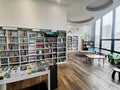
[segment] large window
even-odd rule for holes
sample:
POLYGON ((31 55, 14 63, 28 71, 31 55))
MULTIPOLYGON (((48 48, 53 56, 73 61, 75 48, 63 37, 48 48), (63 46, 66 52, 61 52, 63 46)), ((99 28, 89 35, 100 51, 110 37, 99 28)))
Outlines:
POLYGON ((119 15, 120 11, 120 6, 116 8, 116 14, 115 18, 116 16, 115 21, 115 31, 114 44, 114 51, 119 52, 120 52, 120 13, 119 15), (117 39, 117 40, 116 41, 116 39, 117 39))
POLYGON ((111 51, 115 54, 120 53, 120 6, 118 6, 118 7, 105 15, 101 18, 96 21, 96 26, 95 31, 96 29, 95 34, 95 47, 99 47, 101 52, 105 52, 106 54, 111 52, 111 51), (100 27, 101 29, 102 27, 101 31, 102 30, 100 33, 100 27), (100 37, 101 34, 101 39, 100 37), (102 22, 102 26, 101 24, 102 22), (101 47, 100 45, 101 43, 101 47), (111 36, 112 35, 114 36, 111 36))
POLYGON ((104 16, 103 15, 103 20, 102 33, 102 39, 111 39, 112 25, 112 23, 113 11, 110 12, 104 16))
POLYGON ((100 38, 100 25, 101 19, 99 19, 96 21, 95 34, 95 47, 99 48, 100 38))
MULTIPOLYGON (((116 19, 115 26, 115 37, 116 39, 120 39, 120 6, 116 8, 116 18, 115 21, 116 19)), ((120 44, 119 45, 120 47, 120 44)))

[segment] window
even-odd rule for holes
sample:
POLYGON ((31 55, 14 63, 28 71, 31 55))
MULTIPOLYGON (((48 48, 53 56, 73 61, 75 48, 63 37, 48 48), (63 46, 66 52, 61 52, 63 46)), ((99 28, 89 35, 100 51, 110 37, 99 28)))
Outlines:
POLYGON ((101 52, 107 55, 111 52, 110 51, 102 50, 101 51, 101 52))
POLYGON ((105 54, 112 52, 110 51, 114 51, 111 53, 118 53, 116 54, 120 53, 120 13, 119 15, 120 11, 120 7, 119 5, 116 9, 115 11, 115 9, 105 15, 101 18, 96 21, 95 34, 95 46, 98 50, 100 47, 99 47, 100 45, 99 44, 101 43, 101 49, 100 51, 107 53, 105 54), (114 25, 113 21, 115 21, 115 28, 112 26, 114 25), (116 15, 114 18, 113 15, 114 11, 115 13, 114 15, 116 15), (101 27, 102 25, 102 31, 100 31, 101 27), (102 24, 101 26, 101 22, 102 20, 102 24), (100 37, 101 34, 101 39, 100 37), (110 36, 113 35, 115 36, 110 36), (112 30, 113 28, 113 32, 112 30), (116 20, 113 20, 114 19, 116 20))
POLYGON ((100 49, 96 48, 93 50, 99 52, 99 50, 100 49))
POLYGON ((99 49, 100 36, 100 25, 101 19, 99 19, 96 21, 95 32, 95 47, 98 47, 99 49))
POLYGON ((120 10, 120 6, 116 8, 116 12, 115 25, 115 31, 114 44, 114 51, 120 52, 120 13, 119 15, 120 10), (117 39, 117 40, 116 41, 116 39, 117 39))
MULTIPOLYGON (((120 39, 120 6, 116 8, 116 16, 115 29, 115 37, 116 39, 120 39)), ((120 47, 120 44, 119 45, 120 47)))
POLYGON ((105 49, 111 50, 111 40, 106 40, 108 41, 102 41, 102 48, 105 49))
POLYGON ((102 39, 111 39, 112 27, 112 23, 113 11, 110 12, 104 16, 103 15, 103 20, 102 33, 102 39))
POLYGON ((120 41, 115 41, 114 51, 120 52, 120 41))

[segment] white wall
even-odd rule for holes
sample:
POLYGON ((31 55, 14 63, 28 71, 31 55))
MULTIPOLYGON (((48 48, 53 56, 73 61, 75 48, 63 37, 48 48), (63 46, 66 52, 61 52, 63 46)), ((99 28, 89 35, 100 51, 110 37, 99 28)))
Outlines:
POLYGON ((65 7, 64 7, 49 3, 37 0, 0 0, 0 26, 4 26, 19 27, 32 28, 49 29, 66 30, 66 26, 67 20, 66 11, 65 7))
POLYGON ((82 43, 82 41, 81 43, 82 39, 85 39, 87 33, 88 34, 92 37, 89 38, 92 40, 94 40, 94 32, 93 25, 91 24, 87 24, 85 25, 72 25, 74 26, 70 25, 70 27, 68 24, 67 35, 68 36, 78 36, 78 40, 79 38, 78 43, 78 50, 81 50, 82 46, 81 47, 82 43))

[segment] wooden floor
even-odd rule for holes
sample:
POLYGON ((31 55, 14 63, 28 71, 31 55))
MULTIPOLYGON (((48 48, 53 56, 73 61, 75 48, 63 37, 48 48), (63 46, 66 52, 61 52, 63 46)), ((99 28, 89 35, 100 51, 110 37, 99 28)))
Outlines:
MULTIPOLYGON (((118 82, 118 78, 115 79, 117 80, 113 81, 112 81, 111 77, 112 71, 113 66, 106 60, 104 64, 104 66, 102 61, 98 62, 98 60, 94 60, 92 63, 88 62, 87 62, 85 57, 80 57, 78 54, 74 53, 69 53, 68 56, 68 63, 63 65, 59 65, 58 68, 58 88, 55 90, 120 90, 120 82, 118 82)), ((116 74, 116 78, 117 76, 118 77, 118 74, 116 74)))

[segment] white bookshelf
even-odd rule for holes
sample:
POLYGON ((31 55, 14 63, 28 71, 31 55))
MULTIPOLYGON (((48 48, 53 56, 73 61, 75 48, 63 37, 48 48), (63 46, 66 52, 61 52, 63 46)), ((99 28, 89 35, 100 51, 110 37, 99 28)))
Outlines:
POLYGON ((0 66, 4 66, 19 65, 30 63, 34 62, 35 63, 43 61, 47 62, 60 64, 61 63, 66 62, 66 32, 64 31, 60 31, 60 30, 56 32, 58 35, 58 36, 51 37, 47 36, 44 36, 44 32, 42 31, 35 31, 24 29, 25 30, 20 29, 16 30, 6 29, 0 29, 0 62, 0 66))
POLYGON ((67 50, 70 51, 78 51, 78 36, 67 36, 67 50))

